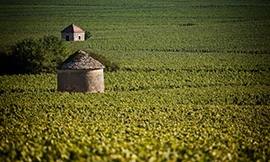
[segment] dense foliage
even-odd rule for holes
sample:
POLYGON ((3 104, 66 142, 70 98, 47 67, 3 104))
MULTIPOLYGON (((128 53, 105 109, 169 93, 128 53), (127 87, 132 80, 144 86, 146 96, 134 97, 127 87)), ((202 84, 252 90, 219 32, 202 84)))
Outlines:
MULTIPOLYGON (((66 161, 175 161, 216 161, 266 161, 270 156, 269 120, 270 112, 269 55, 234 54, 212 53, 207 54, 197 53, 172 53, 157 52, 153 54, 142 55, 130 54, 121 58, 124 63, 121 71, 110 73, 105 73, 105 82, 106 92, 99 94, 63 93, 56 91, 57 81, 55 74, 0 76, 0 83, 1 143, 0 147, 1 161, 12 161, 16 160, 29 161, 55 161, 59 160, 66 161), (129 58, 133 58, 133 62, 128 62, 129 58)), ((120 58, 121 53, 115 55, 120 58)))
MULTIPOLYGON (((40 36, 50 33, 60 38, 60 31, 72 22, 93 35, 84 42, 66 42, 69 55, 79 49, 92 54, 102 54, 113 62, 117 61, 121 66, 118 72, 108 72, 104 74, 105 93, 86 94, 57 92, 57 74, 20 75, 0 76, 0 161, 266 161, 270 159, 270 57, 269 2, 265 0, 236 0, 232 1, 222 0, 183 1, 167 0, 120 0, 116 1, 62 0, 47 1, 35 0, 11 0, 0 2, 0 20, 4 25, 0 26, 0 43, 2 49, 30 37, 38 40, 40 36)), ((5 56, 10 56, 13 51, 5 50, 5 56)))
MULTIPOLYGON (((59 38, 54 36, 44 36, 44 38, 37 40, 30 38, 25 39, 13 46, 9 48, 3 49, 0 54, 2 71, 1 71, 0 75, 9 74, 21 74, 30 73, 34 74, 43 73, 51 73, 56 72, 56 66, 62 63, 66 59, 68 55, 66 47, 65 42, 59 38)), ((86 52, 92 57, 101 62, 105 67, 105 72, 111 72, 119 70, 120 67, 118 63, 112 61, 105 56, 101 55, 101 54, 90 51, 86 52)))
POLYGON ((8 52, 3 51, 1 54, 1 58, 7 58, 1 60, 1 65, 3 68, 1 74, 16 74, 20 73, 22 74, 27 73, 31 73, 36 74, 42 72, 56 72, 56 66, 62 62, 67 55, 67 51, 64 42, 60 38, 53 36, 45 36, 38 40, 31 38, 27 38, 19 42, 8 50, 8 52))

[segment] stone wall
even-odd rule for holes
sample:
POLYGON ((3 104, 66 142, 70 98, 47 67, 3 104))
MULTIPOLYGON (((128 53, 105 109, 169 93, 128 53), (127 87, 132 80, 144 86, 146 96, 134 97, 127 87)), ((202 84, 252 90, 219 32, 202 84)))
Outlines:
POLYGON ((68 35, 69 37, 69 41, 73 41, 74 40, 74 36, 73 33, 61 33, 61 38, 65 40, 66 40, 66 36, 68 35))
POLYGON ((83 33, 63 33, 65 32, 61 33, 61 39, 67 40, 66 39, 67 34, 69 37, 69 41, 84 41, 85 39, 85 33, 81 32, 83 33), (80 35, 80 40, 79 38, 80 35))
POLYGON ((90 92, 104 92, 104 82, 103 69, 91 70, 62 70, 58 69, 57 72, 58 73, 57 80, 57 90, 60 91, 65 92, 63 91, 70 92, 81 92, 85 93, 90 92))
POLYGON ((74 41, 84 41, 85 39, 85 33, 74 33, 74 41), (79 35, 81 37, 79 40, 79 35))

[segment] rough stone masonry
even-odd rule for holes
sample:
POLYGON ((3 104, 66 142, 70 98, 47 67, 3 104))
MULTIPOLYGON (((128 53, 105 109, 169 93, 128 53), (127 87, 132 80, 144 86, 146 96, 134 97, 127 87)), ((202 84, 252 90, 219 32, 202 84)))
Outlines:
POLYGON ((65 92, 63 91, 70 92, 80 92, 84 93, 91 92, 104 92, 104 81, 103 70, 105 67, 101 63, 90 56, 85 52, 81 50, 78 50, 67 59, 61 64, 57 67, 57 90, 60 91, 65 92))

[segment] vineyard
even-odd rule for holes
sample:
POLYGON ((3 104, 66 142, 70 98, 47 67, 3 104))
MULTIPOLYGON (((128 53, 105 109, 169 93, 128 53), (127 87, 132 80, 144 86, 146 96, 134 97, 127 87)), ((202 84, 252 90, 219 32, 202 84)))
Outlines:
POLYGON ((267 1, 228 1, 218 0, 184 1, 120 0, 113 3, 108 0, 95 1, 73 0, 36 1, 30 0, 20 1, 14 0, 0 1, 0 20, 1 46, 2 50, 25 38, 40 38, 46 35, 60 36, 60 31, 72 22, 87 31, 91 31, 92 37, 85 42, 65 42, 71 54, 79 49, 97 52, 118 63, 121 67, 117 72, 104 72, 105 93, 70 93, 57 91, 57 74, 52 73, 8 75, 0 76, 0 161, 150 161, 269 161, 270 156, 270 34, 269 5, 267 1))

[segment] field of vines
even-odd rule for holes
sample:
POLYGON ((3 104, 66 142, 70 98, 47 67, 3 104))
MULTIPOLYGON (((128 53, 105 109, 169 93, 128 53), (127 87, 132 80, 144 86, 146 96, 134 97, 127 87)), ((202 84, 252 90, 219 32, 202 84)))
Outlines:
POLYGON ((270 19, 269 3, 265 0, 237 0, 233 1, 219 0, 180 1, 170 0, 119 0, 115 1, 105 0, 56 0, 52 1, 32 0, 12 0, 6 1, 0 0, 0 48, 3 50, 26 38, 40 38, 46 35, 60 36, 60 31, 72 23, 91 33, 93 37, 83 42, 65 42, 70 54, 79 49, 97 52, 120 64, 120 71, 104 73, 105 93, 70 93, 57 91, 57 74, 52 73, 8 75, 0 76, 0 160, 9 162, 22 161, 150 161, 270 161, 270 19))

